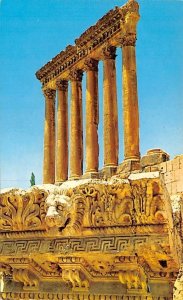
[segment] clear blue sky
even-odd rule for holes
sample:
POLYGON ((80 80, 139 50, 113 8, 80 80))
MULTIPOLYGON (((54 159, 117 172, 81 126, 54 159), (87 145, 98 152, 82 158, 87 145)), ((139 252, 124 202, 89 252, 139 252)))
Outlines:
MULTIPOLYGON (((120 6, 124 4, 124 0, 44 0, 0 0, 0 108, 1 166, 1 188, 14 186, 25 188, 29 186, 29 182, 32 170, 35 174, 37 184, 42 183, 44 103, 44 99, 41 90, 41 86, 34 74, 38 69, 69 44, 73 44, 75 39, 85 30, 92 25, 109 10, 115 6, 120 6)), ((140 146, 142 156, 150 148, 161 148, 168 152, 172 158, 176 155, 183 153, 183 1, 139 0, 141 18, 138 25, 138 39, 136 47, 139 103, 140 111, 140 146)), ((121 77, 121 52, 118 48, 116 61, 117 67, 118 101, 119 105, 120 153, 120 162, 123 158, 123 143, 121 77)), ((100 63, 99 79, 100 83, 100 103, 102 102, 102 63, 100 63)), ((102 105, 100 104, 100 127, 99 125, 100 144, 102 144, 102 105)), ((102 166, 102 147, 101 145, 100 160, 100 166, 102 166)), ((85 83, 85 77, 83 83, 83 91, 85 83)))

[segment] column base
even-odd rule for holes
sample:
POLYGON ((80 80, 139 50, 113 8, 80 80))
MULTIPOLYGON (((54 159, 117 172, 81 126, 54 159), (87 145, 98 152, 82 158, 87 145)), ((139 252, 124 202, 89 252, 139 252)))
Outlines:
POLYGON ((141 170, 140 160, 138 159, 133 159, 129 158, 131 159, 127 159, 122 162, 117 168, 117 174, 124 173, 137 172, 141 170))
POLYGON ((77 180, 81 179, 81 176, 78 175, 74 175, 68 178, 69 181, 75 180, 77 180))
POLYGON ((99 179, 99 172, 96 172, 92 171, 90 172, 86 172, 82 175, 82 179, 99 179))
POLYGON ((56 181, 55 184, 56 186, 60 186, 61 185, 66 181, 69 179, 65 179, 67 180, 56 181))
POLYGON ((103 178, 107 179, 112 177, 112 176, 116 174, 117 168, 117 166, 104 166, 102 170, 101 169, 99 174, 101 179, 103 178))

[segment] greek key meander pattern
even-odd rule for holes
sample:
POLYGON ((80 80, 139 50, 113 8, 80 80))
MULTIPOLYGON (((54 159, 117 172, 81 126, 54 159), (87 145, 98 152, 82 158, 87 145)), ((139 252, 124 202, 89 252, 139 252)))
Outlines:
MULTIPOLYGON (((130 248, 133 249, 148 242, 150 238, 146 236, 138 237, 110 236, 106 237, 102 237, 98 236, 99 237, 72 238, 68 238, 44 240, 29 240, 7 241, 0 241, 0 255, 15 255, 38 252, 41 253, 62 253, 87 252, 105 252, 122 251, 130 248)), ((161 242, 161 237, 156 237, 156 243, 161 242)))
MULTIPOLYGON (((27 299, 31 300, 32 299, 37 299, 44 300, 51 299, 56 300, 54 299, 63 300, 133 300, 137 299, 136 296, 130 295, 100 295, 84 294, 80 293, 72 294, 68 293, 62 294, 40 293, 36 293, 30 292, 32 293, 27 293, 21 292, 23 293, 16 293, 11 292, 7 293, 0 293, 1 299, 10 300, 19 299, 17 300, 27 299)), ((144 295, 138 295, 138 300, 170 300, 173 298, 167 297, 160 297, 144 295)))

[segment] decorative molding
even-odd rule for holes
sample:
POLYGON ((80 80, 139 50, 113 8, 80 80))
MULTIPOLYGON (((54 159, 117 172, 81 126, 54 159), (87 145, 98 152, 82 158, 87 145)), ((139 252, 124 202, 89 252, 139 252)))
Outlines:
POLYGON ((126 30, 126 25, 125 18, 131 14, 139 16, 138 11, 138 3, 135 1, 131 1, 120 7, 116 7, 110 11, 99 20, 96 24, 85 31, 79 38, 75 40, 75 45, 71 45, 67 46, 65 50, 62 51, 40 69, 36 72, 36 76, 42 83, 44 87, 51 81, 59 77, 66 71, 70 70, 77 65, 80 61, 85 59, 89 54, 94 53, 96 49, 109 42, 109 40, 113 39, 121 33, 123 35, 126 30))
MULTIPOLYGON (((17 299, 21 300, 26 299, 39 299, 43 300, 52 299, 66 300, 67 299, 73 299, 84 300, 82 299, 89 300, 97 300, 101 299, 108 300, 124 300, 128 299, 129 300, 134 300, 135 295, 123 294, 125 295, 120 295, 115 293, 111 294, 112 293, 102 294, 96 294, 98 293, 92 294, 84 292, 68 293, 67 292, 63 293, 54 293, 42 292, 38 293, 34 292, 20 292, 22 293, 16 292, 2 292, 4 293, 0 293, 0 297, 1 296, 3 300, 12 300, 17 299)), ((172 297, 163 296, 159 297, 160 296, 152 296, 147 293, 147 294, 140 295, 139 293, 138 297, 138 300, 160 300, 161 297, 161 299, 162 300, 172 300, 172 297)))
POLYGON ((166 248, 166 246, 169 242, 167 234, 163 236, 163 243, 162 240, 162 236, 154 236, 152 241, 151 235, 134 237, 134 236, 128 237, 117 235, 113 236, 110 235, 106 236, 99 236, 77 237, 67 237, 52 239, 47 238, 47 239, 26 240, 4 241, 0 241, 0 256, 12 256, 24 254, 43 253, 55 253, 66 254, 78 252, 82 253, 85 252, 92 252, 94 253, 98 251, 102 253, 109 252, 115 252, 127 250, 129 251, 135 249, 137 250, 149 245, 151 245, 151 241, 156 244, 159 249, 163 248, 161 244, 166 248))
POLYGON ((48 194, 44 191, 36 188, 29 192, 20 192, 15 189, 8 193, 2 194, 0 200, 0 231, 17 231, 38 230, 45 229, 45 225, 44 221, 46 213, 45 210, 45 200, 48 194))

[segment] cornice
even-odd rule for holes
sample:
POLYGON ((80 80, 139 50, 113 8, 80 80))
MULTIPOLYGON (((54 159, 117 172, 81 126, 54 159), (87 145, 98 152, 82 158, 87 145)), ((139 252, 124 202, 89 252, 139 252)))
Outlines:
POLYGON ((55 81, 61 78, 64 73, 68 71, 67 78, 63 78, 68 80, 68 75, 73 67, 76 68, 80 68, 76 65, 78 64, 86 59, 88 55, 92 56, 99 47, 104 46, 106 43, 109 44, 110 40, 120 33, 123 35, 125 32, 125 19, 128 14, 134 13, 138 15, 138 9, 139 7, 137 2, 133 0, 129 0, 124 6, 120 7, 116 7, 103 16, 95 25, 88 28, 79 38, 75 40, 75 44, 67 46, 65 50, 62 51, 35 73, 38 80, 40 80, 44 89, 51 81, 55 81))

